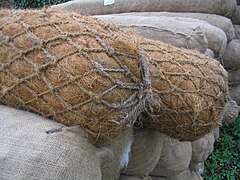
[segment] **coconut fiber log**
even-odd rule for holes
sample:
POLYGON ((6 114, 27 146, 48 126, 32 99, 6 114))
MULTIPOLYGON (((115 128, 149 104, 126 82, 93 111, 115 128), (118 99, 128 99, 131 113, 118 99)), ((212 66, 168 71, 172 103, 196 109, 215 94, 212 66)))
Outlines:
POLYGON ((28 110, 42 115, 68 125, 76 124, 96 139, 106 140, 114 137, 121 133, 123 129, 131 125, 142 110, 144 106, 149 81, 146 60, 147 56, 138 49, 137 43, 123 32, 114 26, 104 24, 96 19, 75 14, 65 13, 58 10, 28 10, 24 11, 16 10, 0 10, 0 102, 13 107, 28 110))
POLYGON ((216 61, 193 51, 177 48, 160 42, 148 40, 141 40, 141 46, 147 53, 150 57, 151 71, 151 81, 153 93, 153 99, 149 101, 147 111, 145 111, 139 119, 141 121, 147 126, 156 129, 165 134, 183 141, 192 141, 200 138, 211 131, 216 126, 220 125, 221 113, 227 100, 228 88, 227 74, 223 67, 216 61))
POLYGON ((61 8, 66 11, 74 11, 83 14, 92 15, 111 14, 115 13, 136 12, 151 12, 155 11, 159 12, 159 11, 182 12, 197 12, 204 13, 217 14, 227 16, 232 16, 235 10, 237 5, 236 0, 204 0, 206 1, 198 0, 150 0, 152 1, 146 0, 136 0, 132 1, 126 0, 117 0, 112 4, 104 7, 104 0, 76 0, 70 1, 65 3, 53 6, 55 8, 61 8))

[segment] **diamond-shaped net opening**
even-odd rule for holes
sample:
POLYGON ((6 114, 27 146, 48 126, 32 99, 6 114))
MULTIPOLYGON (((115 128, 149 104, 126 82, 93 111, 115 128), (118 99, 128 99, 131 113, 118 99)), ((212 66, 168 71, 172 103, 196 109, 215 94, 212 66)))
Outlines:
POLYGON ((148 100, 148 108, 142 115, 140 119, 147 126, 157 130, 174 138, 176 138, 182 141, 192 141, 198 139, 211 131, 214 126, 220 125, 221 114, 227 98, 228 91, 227 74, 219 62, 208 58, 196 52, 178 48, 159 42, 148 40, 142 40, 140 44, 142 48, 146 51, 150 58, 151 70, 151 80, 153 95, 152 100, 148 100))
POLYGON ((4 104, 18 108, 32 111, 40 114, 46 117, 50 117, 59 122, 69 125, 79 125, 95 138, 103 140, 110 139, 118 135, 124 129, 134 123, 137 117, 143 109, 146 97, 148 96, 149 82, 150 82, 147 61, 147 56, 138 47, 135 37, 126 35, 115 26, 105 24, 92 17, 88 17, 75 14, 71 14, 56 10, 1 10, 0 15, 0 102, 4 104))

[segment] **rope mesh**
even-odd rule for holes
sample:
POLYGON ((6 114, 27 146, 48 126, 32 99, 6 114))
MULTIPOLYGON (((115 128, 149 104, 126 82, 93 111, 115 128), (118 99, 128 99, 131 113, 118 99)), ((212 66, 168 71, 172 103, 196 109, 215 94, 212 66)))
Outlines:
POLYGON ((151 70, 151 76, 153 96, 152 98, 148 100, 148 107, 138 120, 142 121, 147 126, 157 130, 167 135, 182 141, 193 141, 200 138, 211 131, 213 127, 221 125, 220 121, 223 108, 227 99, 228 89, 227 74, 219 62, 208 58, 196 52, 177 48, 160 42, 148 40, 142 40, 140 44, 142 48, 146 51, 150 58, 151 70))
POLYGON ((28 10, 24 11, 16 10, 2 10, 0 13, 0 102, 10 106, 35 112, 47 117, 68 125, 78 124, 93 137, 97 139, 106 140, 110 139, 118 135, 121 131, 135 122, 136 118, 143 109, 148 92, 150 82, 147 56, 138 47, 134 40, 126 35, 116 27, 112 25, 107 25, 94 18, 83 16, 76 14, 69 14, 56 10, 48 10, 28 10))

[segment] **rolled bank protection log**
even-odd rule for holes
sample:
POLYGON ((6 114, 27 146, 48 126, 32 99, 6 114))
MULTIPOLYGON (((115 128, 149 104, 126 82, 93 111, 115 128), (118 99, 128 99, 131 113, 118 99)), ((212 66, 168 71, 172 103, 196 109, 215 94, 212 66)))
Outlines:
POLYGON ((76 124, 96 139, 107 140, 112 138, 121 133, 123 129, 132 125, 143 108, 147 93, 149 82, 148 62, 147 57, 144 53, 138 49, 138 45, 133 38, 126 35, 115 26, 107 25, 94 18, 83 16, 76 14, 64 13, 58 10, 0 10, 0 102, 10 106, 31 111, 65 124, 70 125, 76 124))
POLYGON ((209 58, 197 52, 173 47, 160 42, 143 39, 141 42, 141 47, 147 52, 150 57, 151 71, 151 81, 153 93, 153 98, 149 102, 147 110, 143 113, 140 119, 145 125, 161 132, 171 137, 176 138, 182 141, 193 141, 199 139, 209 132, 216 126, 220 125, 221 114, 226 101, 227 100, 228 88, 227 74, 223 67, 215 60, 209 58))

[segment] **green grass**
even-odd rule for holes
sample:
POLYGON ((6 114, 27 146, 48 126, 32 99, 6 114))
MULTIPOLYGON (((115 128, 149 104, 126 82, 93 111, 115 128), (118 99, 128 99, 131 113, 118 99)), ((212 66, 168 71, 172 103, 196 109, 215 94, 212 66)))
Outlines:
POLYGON ((203 176, 205 180, 239 180, 240 178, 240 115, 231 125, 222 127, 220 131, 220 138, 215 142, 214 146, 214 150, 205 163, 205 168, 203 176))

